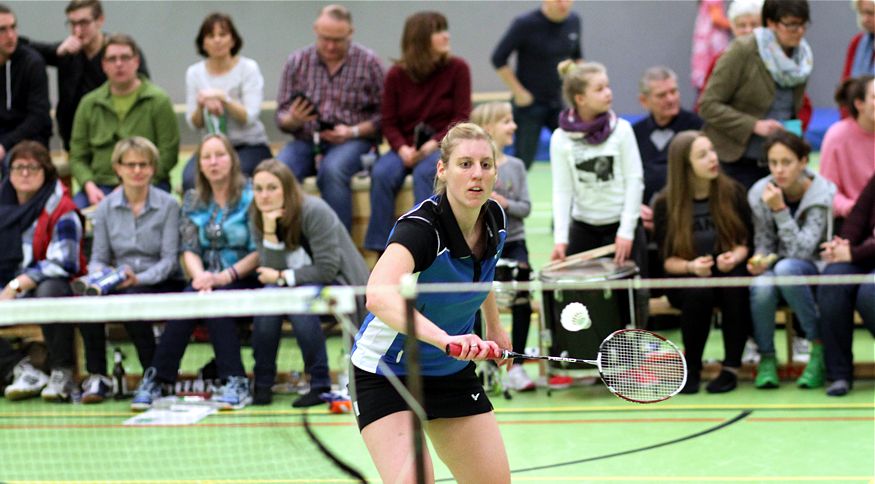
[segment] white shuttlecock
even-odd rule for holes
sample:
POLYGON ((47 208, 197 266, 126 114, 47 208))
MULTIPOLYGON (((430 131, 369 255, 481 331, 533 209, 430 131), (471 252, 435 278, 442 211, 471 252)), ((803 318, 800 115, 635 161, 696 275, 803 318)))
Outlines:
POLYGON ((574 332, 589 328, 592 323, 589 313, 585 305, 578 302, 574 302, 565 306, 560 315, 560 322, 563 328, 570 332, 574 332))

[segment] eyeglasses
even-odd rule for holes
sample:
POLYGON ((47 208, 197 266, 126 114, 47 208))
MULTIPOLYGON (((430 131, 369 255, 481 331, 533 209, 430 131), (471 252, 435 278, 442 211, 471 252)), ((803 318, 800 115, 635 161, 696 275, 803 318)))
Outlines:
POLYGON ((777 22, 785 29, 790 32, 797 32, 808 28, 808 22, 798 23, 789 23, 782 21, 777 22))
POLYGON ((114 64, 118 62, 127 63, 131 61, 134 57, 133 55, 123 54, 124 55, 112 56, 104 57, 103 61, 110 64, 114 64))
POLYGON ((65 21, 65 25, 69 28, 75 28, 77 27, 82 28, 86 28, 96 21, 93 19, 83 19, 78 21, 69 20, 65 21))
POLYGON ((13 174, 21 175, 25 172, 29 173, 34 174, 43 170, 42 166, 38 164, 13 164, 10 169, 13 174))
POLYGON ((119 165, 126 169, 133 171, 138 170, 146 170, 152 168, 152 164, 147 162, 120 162, 119 165))

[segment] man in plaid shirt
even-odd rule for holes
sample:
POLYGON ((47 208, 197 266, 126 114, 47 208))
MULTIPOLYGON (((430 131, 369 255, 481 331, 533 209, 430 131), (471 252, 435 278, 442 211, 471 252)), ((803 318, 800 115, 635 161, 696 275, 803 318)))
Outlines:
POLYGON ((335 211, 349 231, 352 220, 352 203, 350 183, 352 176, 363 168, 360 157, 380 142, 380 106, 383 89, 384 70, 379 58, 373 51, 351 41, 353 30, 350 12, 341 5, 329 5, 322 9, 314 24, 316 42, 312 45, 295 51, 289 56, 282 75, 277 101, 276 121, 279 128, 295 137, 281 151, 277 158, 289 167, 299 180, 315 174, 322 197, 335 211))

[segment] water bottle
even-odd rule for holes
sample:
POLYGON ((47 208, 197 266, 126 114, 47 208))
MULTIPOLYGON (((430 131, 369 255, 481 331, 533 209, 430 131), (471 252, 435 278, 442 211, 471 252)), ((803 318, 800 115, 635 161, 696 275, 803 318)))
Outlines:
POLYGON ((124 358, 124 355, 120 349, 121 348, 115 347, 113 354, 114 366, 112 371, 113 391, 114 398, 118 400, 126 398, 128 394, 128 389, 126 379, 126 374, 122 363, 124 358))

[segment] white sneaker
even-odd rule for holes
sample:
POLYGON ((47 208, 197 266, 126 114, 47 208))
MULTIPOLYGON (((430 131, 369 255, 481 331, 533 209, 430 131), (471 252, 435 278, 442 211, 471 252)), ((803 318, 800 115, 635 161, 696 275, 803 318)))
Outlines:
POLYGON ((535 384, 524 369, 522 365, 512 365, 510 370, 507 373, 508 387, 514 390, 521 392, 531 391, 535 390, 535 384))
POLYGON ((794 335, 792 344, 793 352, 793 361, 799 363, 808 363, 810 356, 810 344, 808 340, 794 335))
POLYGON ((745 345, 744 350, 742 357, 742 363, 757 364, 759 363, 760 357, 756 343, 754 342, 752 338, 748 338, 748 339, 745 345))
POLYGON ((60 402, 69 400, 75 388, 71 369, 54 369, 45 388, 41 391, 41 396, 43 400, 48 401, 60 402))
POLYGON ((13 383, 5 388, 4 394, 9 401, 36 397, 46 385, 49 379, 46 374, 31 365, 29 358, 24 358, 14 367, 13 372, 14 379, 13 383))

